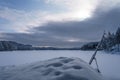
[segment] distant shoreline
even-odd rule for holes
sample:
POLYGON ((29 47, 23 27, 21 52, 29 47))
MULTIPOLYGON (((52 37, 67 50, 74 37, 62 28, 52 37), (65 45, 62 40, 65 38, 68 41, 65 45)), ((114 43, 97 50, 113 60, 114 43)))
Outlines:
MULTIPOLYGON (((89 51, 94 51, 95 50, 95 46, 98 45, 96 43, 91 43, 94 45, 92 45, 90 44, 92 46, 88 47, 84 46, 84 45, 81 47, 73 47, 69 48, 68 46, 68 48, 60 47, 43 47, 45 46, 41 47, 34 47, 31 45, 18 43, 13 41, 0 41, 0 51, 20 51, 33 50, 76 50, 89 51), (93 44, 96 44, 96 45, 95 45, 93 44)), ((88 43, 87 45, 89 45, 88 43)))

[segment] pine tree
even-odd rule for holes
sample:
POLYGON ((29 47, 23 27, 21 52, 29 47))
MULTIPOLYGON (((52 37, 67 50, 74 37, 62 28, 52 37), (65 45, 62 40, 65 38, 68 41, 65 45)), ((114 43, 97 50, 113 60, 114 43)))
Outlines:
POLYGON ((110 51, 113 46, 115 46, 115 42, 113 41, 115 41, 115 37, 113 33, 112 35, 109 31, 108 34, 108 39, 107 37, 108 41, 107 39, 108 45, 108 50, 110 51))
POLYGON ((106 36, 106 32, 105 35, 103 37, 102 45, 101 46, 103 50, 104 48, 104 51, 107 47, 106 43, 107 41, 106 36))
POLYGON ((115 47, 115 35, 110 33, 109 31, 107 35, 106 33, 104 37, 103 36, 102 48, 105 50, 110 51, 111 50, 114 45, 115 47))
POLYGON ((119 51, 120 39, 120 28, 118 28, 116 32, 116 43, 118 46, 118 51, 119 51))

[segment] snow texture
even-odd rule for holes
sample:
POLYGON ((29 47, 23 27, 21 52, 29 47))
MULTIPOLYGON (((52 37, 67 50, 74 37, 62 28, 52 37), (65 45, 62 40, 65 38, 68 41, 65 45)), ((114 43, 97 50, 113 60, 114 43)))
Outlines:
POLYGON ((72 58, 62 57, 58 57, 60 58, 55 58, 44 61, 37 62, 35 63, 27 64, 20 66, 5 67, 1 67, 0 70, 0 80, 104 80, 101 74, 99 73, 90 66, 85 62, 79 58, 72 58))

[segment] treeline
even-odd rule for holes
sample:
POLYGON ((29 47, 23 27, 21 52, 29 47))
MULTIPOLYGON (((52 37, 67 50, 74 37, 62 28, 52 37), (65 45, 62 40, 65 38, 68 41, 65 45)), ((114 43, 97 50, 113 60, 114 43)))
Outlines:
POLYGON ((81 50, 95 50, 97 45, 98 45, 99 42, 90 42, 88 43, 83 45, 80 49, 81 50))
POLYGON ((0 41, 0 51, 9 51, 22 50, 80 50, 80 48, 75 47, 77 48, 66 48, 52 47, 43 47, 45 46, 41 47, 33 47, 32 45, 28 45, 19 43, 12 41, 0 41))
POLYGON ((7 51, 20 50, 31 50, 32 49, 32 45, 27 45, 18 43, 11 41, 0 41, 0 51, 7 51))
POLYGON ((103 41, 101 47, 101 48, 105 50, 110 51, 116 48, 117 48, 118 51, 120 51, 119 49, 120 41, 120 29, 119 27, 115 33, 110 33, 112 32, 105 33, 104 38, 103 36, 103 41))
MULTIPOLYGON (((108 32, 104 34, 106 35, 103 36, 103 40, 101 45, 99 49, 99 50, 103 50, 110 51, 115 50, 120 51, 120 29, 119 27, 115 33, 108 32)), ((95 50, 99 42, 100 41, 96 42, 90 42, 86 44, 81 47, 81 50, 95 50)))

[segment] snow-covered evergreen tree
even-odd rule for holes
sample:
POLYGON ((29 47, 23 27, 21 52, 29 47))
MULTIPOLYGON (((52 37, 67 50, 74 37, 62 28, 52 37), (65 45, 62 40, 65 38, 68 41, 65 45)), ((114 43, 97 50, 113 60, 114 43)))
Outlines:
POLYGON ((104 34, 102 43, 101 47, 102 49, 106 49, 107 47, 106 42, 107 44, 106 32, 105 35, 104 34))
POLYGON ((114 45, 115 47, 115 35, 109 32, 107 32, 109 33, 104 35, 102 45, 102 49, 109 51, 111 50, 114 45))
POLYGON ((111 49, 115 44, 114 40, 115 42, 114 38, 115 39, 114 34, 111 34, 109 31, 108 33, 107 42, 107 47, 110 52, 111 49))
POLYGON ((115 35, 116 41, 117 46, 118 44, 118 51, 119 51, 120 39, 120 28, 118 28, 116 32, 116 37, 115 35))

